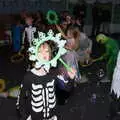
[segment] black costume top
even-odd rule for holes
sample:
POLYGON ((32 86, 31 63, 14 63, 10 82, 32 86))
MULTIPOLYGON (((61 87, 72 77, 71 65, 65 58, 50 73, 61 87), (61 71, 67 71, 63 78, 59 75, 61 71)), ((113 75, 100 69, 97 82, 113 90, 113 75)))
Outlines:
POLYGON ((21 89, 20 94, 18 97, 17 104, 16 104, 21 116, 21 120, 25 120, 29 117, 31 116, 32 120, 39 120, 48 119, 55 115, 56 101, 55 88, 55 84, 57 80, 58 79, 62 81, 66 84, 70 83, 65 81, 69 81, 66 79, 66 80, 60 75, 56 75, 50 72, 45 75, 41 76, 34 74, 34 72, 30 71, 28 72, 27 72, 21 85, 21 89))
POLYGON ((18 101, 18 105, 22 120, 26 120, 30 115, 32 119, 33 120, 41 120, 45 118, 49 118, 52 117, 54 112, 53 113, 56 104, 55 89, 54 85, 55 81, 55 76, 53 74, 49 73, 43 76, 39 76, 34 74, 34 73, 30 71, 29 73, 28 71, 24 77, 24 78, 23 82, 21 86, 21 90, 20 95, 18 101))

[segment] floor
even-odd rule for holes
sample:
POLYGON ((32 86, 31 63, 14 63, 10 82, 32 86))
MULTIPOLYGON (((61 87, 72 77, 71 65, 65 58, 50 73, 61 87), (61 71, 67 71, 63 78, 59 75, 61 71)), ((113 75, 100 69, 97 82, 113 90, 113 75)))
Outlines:
MULTIPOLYGON (((109 86, 108 84, 100 85, 94 86, 96 85, 83 84, 74 90, 74 95, 70 97, 67 104, 62 106, 57 106, 58 109, 57 110, 59 118, 59 120, 95 120, 107 120, 107 116, 109 105, 109 95, 108 97, 109 91, 109 86), (94 94, 96 97, 96 99, 94 101, 93 96, 94 94)), ((0 101, 0 119, 3 120, 18 120, 15 106, 16 100, 17 99, 7 98, 5 99, 1 98, 0 101)))

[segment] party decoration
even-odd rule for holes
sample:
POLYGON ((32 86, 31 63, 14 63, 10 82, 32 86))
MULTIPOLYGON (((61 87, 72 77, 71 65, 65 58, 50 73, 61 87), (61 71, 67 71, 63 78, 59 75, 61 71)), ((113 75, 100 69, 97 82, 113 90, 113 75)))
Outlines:
POLYGON ((59 20, 58 16, 55 11, 51 10, 50 9, 47 13, 46 19, 47 19, 49 24, 57 24, 59 20))
POLYGON ((40 37, 33 39, 32 43, 34 44, 27 50, 31 53, 30 54, 29 58, 31 61, 35 61, 35 68, 37 68, 44 67, 48 72, 51 66, 52 67, 56 67, 57 65, 57 60, 59 59, 63 64, 66 68, 70 70, 70 68, 60 57, 66 53, 67 51, 64 47, 64 46, 66 42, 66 40, 62 40, 61 37, 61 33, 59 33, 55 35, 53 31, 51 30, 49 30, 47 34, 46 34, 42 32, 38 32, 38 36, 40 37), (58 52, 56 53, 55 57, 53 57, 50 61, 46 61, 41 58, 38 58, 38 50, 41 44, 44 44, 42 43, 46 42, 48 41, 52 41, 56 43, 58 48, 58 52))

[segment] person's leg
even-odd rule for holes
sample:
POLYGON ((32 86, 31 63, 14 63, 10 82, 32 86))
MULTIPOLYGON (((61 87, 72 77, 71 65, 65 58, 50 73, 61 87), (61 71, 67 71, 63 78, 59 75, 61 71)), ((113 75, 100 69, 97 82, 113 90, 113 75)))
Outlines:
POLYGON ((110 103, 109 114, 108 118, 109 120, 113 120, 117 115, 117 114, 119 107, 119 103, 120 105, 119 101, 114 93, 112 93, 110 103))

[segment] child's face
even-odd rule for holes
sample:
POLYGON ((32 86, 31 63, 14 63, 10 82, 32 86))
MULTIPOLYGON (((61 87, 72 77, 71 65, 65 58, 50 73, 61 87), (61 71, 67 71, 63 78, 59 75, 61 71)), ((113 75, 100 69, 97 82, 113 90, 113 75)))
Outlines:
POLYGON ((67 27, 67 23, 68 22, 64 21, 63 22, 61 25, 63 29, 66 29, 67 27))
POLYGON ((33 19, 31 18, 26 18, 25 21, 27 25, 32 25, 33 19))
POLYGON ((51 49, 47 43, 43 44, 42 44, 38 50, 38 59, 43 59, 41 60, 47 61, 51 60, 51 49))
POLYGON ((67 25, 68 24, 72 23, 71 22, 71 17, 70 16, 66 16, 67 25))
POLYGON ((69 38, 73 38, 73 36, 70 29, 69 31, 68 29, 67 34, 68 39, 69 38))

